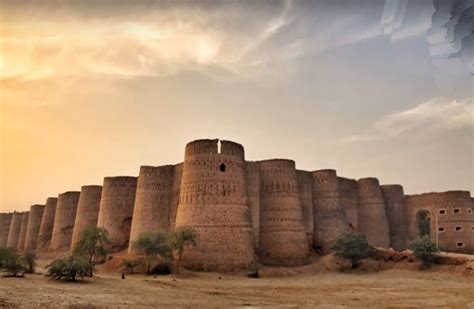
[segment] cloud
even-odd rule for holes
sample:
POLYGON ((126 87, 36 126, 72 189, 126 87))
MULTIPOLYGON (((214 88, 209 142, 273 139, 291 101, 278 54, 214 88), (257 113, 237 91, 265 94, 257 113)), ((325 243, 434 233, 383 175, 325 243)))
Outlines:
POLYGON ((471 99, 466 99, 461 101, 453 100, 449 101, 441 98, 435 98, 420 104, 412 108, 390 114, 375 122, 369 133, 352 136, 343 140, 345 142, 365 142, 389 139, 404 135, 417 130, 432 131, 439 131, 469 128, 473 126, 473 122, 474 112, 471 99))

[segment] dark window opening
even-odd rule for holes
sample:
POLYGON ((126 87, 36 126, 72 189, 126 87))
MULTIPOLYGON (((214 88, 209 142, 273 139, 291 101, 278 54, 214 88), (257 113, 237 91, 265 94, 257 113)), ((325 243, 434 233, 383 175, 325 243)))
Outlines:
POLYGON ((464 243, 462 242, 458 242, 457 245, 458 248, 463 248, 464 247, 464 243))
POLYGON ((455 229, 457 231, 461 231, 462 230, 462 226, 456 226, 455 229))
POLYGON ((446 211, 443 209, 444 210, 440 210, 439 213, 440 214, 445 214, 446 211))
POLYGON ((460 209, 458 208, 456 208, 452 211, 455 213, 460 213, 460 209))
POLYGON ((444 232, 445 231, 444 227, 439 227, 438 230, 440 232, 444 232))
POLYGON ((219 169, 221 172, 225 172, 226 170, 226 165, 225 164, 221 164, 219 168, 219 169))

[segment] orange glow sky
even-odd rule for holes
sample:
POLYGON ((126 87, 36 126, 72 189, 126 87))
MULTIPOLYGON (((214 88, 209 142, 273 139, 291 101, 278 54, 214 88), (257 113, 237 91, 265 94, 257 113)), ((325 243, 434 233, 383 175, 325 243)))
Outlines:
POLYGON ((237 141, 245 145, 247 160, 257 160, 278 157, 295 159, 298 168, 310 170, 333 168, 342 176, 357 178, 375 176, 383 183, 402 183, 408 193, 457 189, 474 191, 472 81, 468 65, 460 59, 435 57, 427 34, 434 8, 430 6, 415 8, 421 10, 416 18, 387 34, 386 17, 388 9, 383 4, 353 6, 314 1, 224 2, 170 2, 138 1, 133 5, 121 1, 96 4, 86 1, 24 2, 0 1, 0 126, 0 211, 24 210, 64 191, 79 190, 82 185, 101 184, 104 176, 137 175, 140 165, 160 165, 182 162, 185 143, 198 138, 220 138, 237 141))

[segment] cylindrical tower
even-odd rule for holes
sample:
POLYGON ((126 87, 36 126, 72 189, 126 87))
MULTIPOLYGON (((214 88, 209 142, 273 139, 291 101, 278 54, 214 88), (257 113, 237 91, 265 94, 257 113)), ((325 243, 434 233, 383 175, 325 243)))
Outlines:
POLYGON ((90 185, 86 186, 82 186, 81 191, 79 198, 72 237, 71 245, 71 249, 73 249, 75 245, 80 239, 83 232, 90 226, 96 226, 97 224, 100 202, 101 197, 102 187, 97 185, 90 185))
POLYGON ((19 252, 23 252, 26 236, 27 227, 28 223, 29 215, 29 211, 22 213, 22 219, 20 233, 17 249, 19 252))
POLYGON ((381 188, 386 210, 389 225, 391 245, 392 248, 397 251, 402 251, 407 249, 407 232, 408 225, 406 219, 407 215, 404 200, 404 193, 402 185, 383 185, 381 188))
POLYGON ((339 190, 341 194, 341 202, 349 225, 352 231, 357 231, 358 227, 357 228, 358 218, 358 210, 357 203, 358 199, 357 188, 357 184, 356 180, 342 177, 338 177, 339 185, 339 190))
POLYGON ((238 269, 246 269, 254 265, 254 247, 252 235, 251 218, 248 202, 245 174, 244 149, 240 144, 227 141, 220 141, 220 153, 218 147, 219 140, 199 140, 188 143, 186 147, 179 206, 176 219, 176 227, 189 227, 197 230, 198 238, 197 246, 188 250, 183 259, 183 265, 196 270, 215 271, 232 271, 238 269))
POLYGON ((104 178, 97 226, 104 228, 108 231, 111 242, 113 252, 117 252, 128 248, 133 211, 136 193, 137 181, 137 177, 118 176, 120 177, 108 177, 104 178))
POLYGON ((51 240, 50 250, 69 250, 71 247, 71 243, 73 230, 76 217, 78 203, 80 195, 80 192, 76 191, 64 192, 66 193, 59 194, 57 204, 51 240))
POLYGON ((299 170, 297 170, 298 184, 299 194, 302 208, 303 216, 303 221, 305 226, 306 234, 308 242, 308 248, 312 249, 313 243, 314 224, 313 209, 313 200, 312 181, 312 177, 311 172, 299 170))
POLYGON ((183 172, 183 163, 181 163, 174 166, 174 172, 173 183, 171 191, 170 212, 169 219, 169 223, 170 231, 174 231, 176 223, 176 218, 178 209, 180 194, 181 183, 183 172))
POLYGON ((158 167, 146 166, 141 166, 138 179, 135 202, 131 227, 129 252, 133 252, 133 243, 142 233, 151 232, 169 232, 169 221, 173 182, 174 178, 174 165, 167 165, 158 167))
POLYGON ((9 230, 9 233, 6 246, 7 248, 11 248, 17 250, 21 227, 22 217, 22 213, 18 212, 14 212, 12 215, 12 218, 9 230))
POLYGON ((364 178, 357 181, 358 189, 358 228, 360 232, 365 234, 369 243, 374 246, 385 248, 390 248, 389 226, 384 203, 378 179, 374 178, 364 178))
POLYGON ((341 195, 339 191, 339 184, 336 172, 335 170, 329 169, 325 170, 312 171, 313 206, 314 228, 314 236, 313 247, 323 254, 328 254, 338 239, 350 231, 343 206, 341 202, 341 195))
POLYGON ((58 199, 54 197, 49 197, 46 202, 42 220, 41 223, 38 238, 37 247, 39 251, 49 250, 50 247, 53 228, 56 211, 57 201, 58 199))
POLYGON ((13 214, 11 213, 0 213, 0 247, 5 247, 7 243, 10 226, 13 214))
POLYGON ((28 222, 25 239, 25 242, 23 250, 24 252, 28 252, 36 250, 37 244, 38 235, 43 214, 45 206, 43 205, 34 205, 30 207, 30 212, 28 222))
POLYGON ((251 216, 253 233, 254 245, 256 250, 258 250, 259 246, 260 217, 260 173, 259 166, 258 162, 246 162, 246 172, 247 192, 249 205, 251 216))
POLYGON ((260 166, 261 184, 260 235, 259 257, 263 264, 289 266, 304 264, 308 262, 309 253, 301 203, 299 195, 297 175, 294 161, 281 159, 259 161, 260 166))

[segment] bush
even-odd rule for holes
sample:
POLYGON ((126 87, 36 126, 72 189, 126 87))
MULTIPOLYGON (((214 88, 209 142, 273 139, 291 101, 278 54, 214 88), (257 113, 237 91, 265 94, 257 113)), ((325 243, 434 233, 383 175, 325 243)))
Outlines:
POLYGON ((151 274, 151 266, 154 260, 158 257, 160 257, 165 260, 170 260, 172 257, 172 250, 170 242, 170 238, 168 234, 159 232, 157 233, 146 233, 140 234, 137 240, 133 244, 133 248, 140 254, 145 256, 146 262, 147 274, 151 274))
POLYGON ((186 247, 192 247, 196 246, 197 242, 198 235, 195 229, 185 227, 181 227, 176 229, 176 230, 171 237, 171 245, 173 250, 177 256, 177 263, 176 268, 177 274, 179 274, 180 266, 183 253, 186 247))
POLYGON ((143 262, 139 259, 132 260, 124 259, 121 264, 121 268, 131 274, 135 273, 134 272, 134 269, 140 265, 143 262))
POLYGON ((351 233, 346 235, 337 241, 333 249, 338 257, 350 260, 351 262, 352 269, 355 269, 359 265, 361 260, 370 256, 375 249, 368 243, 365 235, 361 233, 351 233))
POLYGON ((171 273, 171 267, 170 263, 161 263, 153 267, 150 274, 155 275, 167 275, 171 273))
POLYGON ((73 255, 87 257, 90 267, 88 275, 93 277, 94 265, 105 261, 107 257, 108 253, 108 247, 110 243, 107 230, 103 228, 95 226, 88 226, 82 233, 80 239, 76 244, 73 250, 73 255))
POLYGON ((435 253, 439 251, 435 243, 431 239, 430 235, 425 235, 425 236, 417 238, 410 244, 410 248, 414 253, 417 258, 422 261, 422 268, 429 268, 432 264, 436 257, 435 253))
POLYGON ((35 273, 36 259, 36 254, 33 252, 26 252, 23 256, 23 260, 26 267, 26 272, 29 273, 35 273))
POLYGON ((87 260, 89 259, 79 256, 74 255, 64 259, 60 259, 55 261, 47 266, 49 276, 53 279, 59 280, 64 279, 68 281, 76 281, 76 278, 79 277, 83 278, 89 274, 90 270, 94 266, 87 260))
POLYGON ((5 269, 7 273, 7 276, 16 277, 22 276, 26 268, 21 257, 13 250, 8 248, 0 248, 0 267, 5 269))

